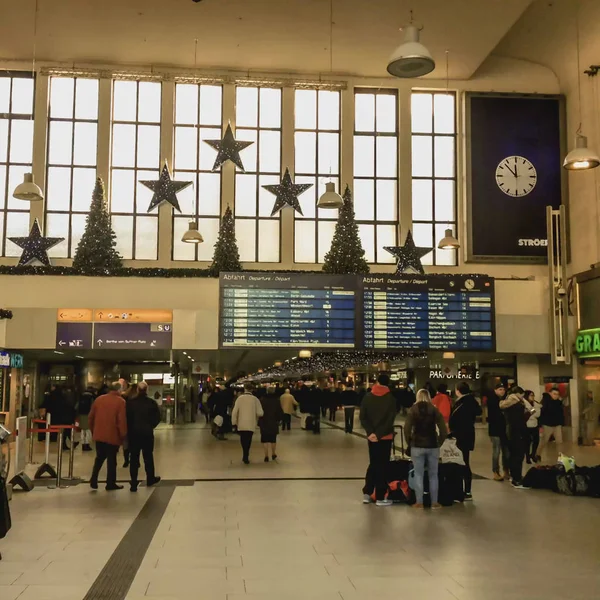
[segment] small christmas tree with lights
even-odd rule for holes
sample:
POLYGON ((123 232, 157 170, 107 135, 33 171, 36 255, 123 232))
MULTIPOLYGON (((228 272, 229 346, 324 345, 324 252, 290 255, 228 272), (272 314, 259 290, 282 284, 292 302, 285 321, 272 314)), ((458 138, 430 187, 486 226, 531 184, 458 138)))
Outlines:
POLYGON ((235 221, 230 207, 228 206, 221 221, 219 233, 215 248, 212 265, 209 270, 212 277, 218 277, 221 272, 237 272, 243 270, 240 260, 235 231, 235 221))
POLYGON ((371 271, 365 258, 365 254, 359 234, 357 222, 356 224, 351 191, 347 185, 343 197, 344 203, 340 210, 330 250, 326 255, 322 272, 334 274, 367 274, 371 271))
POLYGON ((106 205, 104 185, 101 178, 97 178, 93 194, 90 210, 87 216, 85 229, 76 251, 72 267, 83 274, 96 275, 108 275, 123 267, 122 258, 116 249, 116 235, 112 228, 109 214, 106 205))

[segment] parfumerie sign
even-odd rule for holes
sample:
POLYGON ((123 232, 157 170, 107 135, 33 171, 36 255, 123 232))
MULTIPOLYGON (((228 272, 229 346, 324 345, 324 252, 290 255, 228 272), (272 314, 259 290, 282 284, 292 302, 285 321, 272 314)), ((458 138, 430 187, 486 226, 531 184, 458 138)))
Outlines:
POLYGON ((585 330, 579 330, 575 343, 575 350, 577 355, 581 358, 585 358, 600 357, 600 328, 585 330))

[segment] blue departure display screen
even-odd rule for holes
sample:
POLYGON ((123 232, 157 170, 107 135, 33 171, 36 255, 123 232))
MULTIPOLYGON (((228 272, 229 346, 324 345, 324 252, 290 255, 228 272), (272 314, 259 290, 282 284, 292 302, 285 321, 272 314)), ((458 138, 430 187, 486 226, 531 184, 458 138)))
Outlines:
POLYGON ((342 348, 354 348, 356 344, 355 322, 356 318, 356 294, 355 277, 294 274, 255 274, 227 273, 221 275, 220 287, 221 301, 220 324, 220 347, 269 347, 324 346, 342 348))
POLYGON ((462 350, 474 350, 491 351, 495 348, 494 280, 485 276, 469 276, 443 277, 431 275, 403 277, 379 275, 363 277, 363 328, 364 346, 369 349, 462 350))
POLYGON ((495 351, 494 279, 486 276, 394 275, 380 274, 364 276, 286 273, 222 273, 220 281, 220 348, 253 347, 315 347, 411 350, 456 350, 495 351))

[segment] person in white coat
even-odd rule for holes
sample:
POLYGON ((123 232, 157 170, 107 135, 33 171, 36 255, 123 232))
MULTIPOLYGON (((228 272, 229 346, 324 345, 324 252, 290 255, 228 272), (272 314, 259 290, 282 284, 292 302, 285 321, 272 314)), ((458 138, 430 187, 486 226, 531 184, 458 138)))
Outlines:
POLYGON ((258 398, 252 394, 253 388, 251 383, 244 384, 244 393, 238 397, 235 403, 232 414, 232 425, 237 426, 237 430, 239 435, 243 453, 243 461, 245 465, 249 464, 249 455, 252 442, 252 438, 258 423, 258 419, 264 415, 262 406, 258 398))
POLYGON ((528 435, 526 453, 526 460, 527 464, 531 464, 531 462, 537 462, 536 457, 540 440, 539 427, 540 429, 539 421, 542 405, 535 397, 535 393, 531 390, 527 390, 524 396, 524 400, 530 411, 531 415, 527 422, 527 429, 528 435))

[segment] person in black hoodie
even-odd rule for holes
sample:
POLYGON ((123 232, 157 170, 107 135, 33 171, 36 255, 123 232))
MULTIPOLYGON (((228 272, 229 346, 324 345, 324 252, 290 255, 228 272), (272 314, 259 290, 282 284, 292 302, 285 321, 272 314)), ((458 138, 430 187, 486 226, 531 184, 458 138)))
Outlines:
POLYGON ((525 455, 526 440, 528 435, 527 430, 527 422, 531 414, 531 410, 524 404, 524 389, 518 386, 514 386, 511 390, 507 398, 500 401, 499 405, 505 416, 510 455, 510 469, 513 487, 519 489, 524 489, 522 482, 522 466, 525 455))
POLYGON ((560 396, 560 392, 558 388, 552 388, 549 393, 544 393, 542 397, 542 404, 541 415, 539 421, 543 428, 541 437, 541 441, 538 448, 538 456, 535 458, 540 461, 544 449, 553 435, 559 452, 560 452, 563 441, 562 429, 565 423, 563 406, 563 402, 560 396))
POLYGON ((499 383, 495 387, 493 392, 486 392, 488 413, 488 430, 489 436, 492 442, 492 462, 493 476, 495 481, 502 481, 510 478, 509 467, 509 449, 506 428, 506 422, 505 417, 500 408, 500 402, 506 398, 506 389, 504 383, 499 383), (502 461, 503 473, 500 472, 500 454, 502 454, 502 461))
POLYGON ((482 408, 470 390, 469 385, 465 382, 461 382, 456 389, 457 402, 455 404, 449 420, 449 429, 452 436, 456 439, 457 447, 461 450, 466 467, 465 472, 465 501, 471 501, 472 473, 470 466, 470 453, 474 450, 475 440, 475 424, 476 418, 482 414, 482 408))
POLYGON ((359 399, 358 394, 354 389, 353 382, 348 382, 344 391, 341 392, 340 398, 341 404, 344 408, 345 420, 345 433, 352 433, 353 431, 355 411, 357 406, 359 405, 359 399))
POLYGON ((143 381, 137 385, 137 393, 129 397, 126 405, 130 461, 131 491, 136 492, 138 488, 138 473, 140 465, 140 452, 143 456, 148 488, 159 482, 161 478, 156 476, 153 456, 154 444, 154 431, 161 419, 159 407, 153 399, 147 396, 147 383, 143 381))

